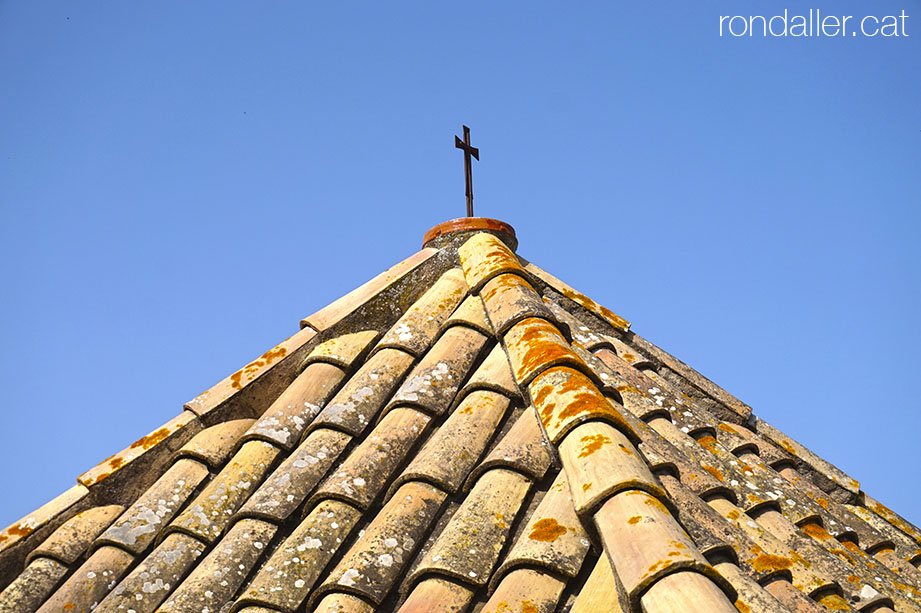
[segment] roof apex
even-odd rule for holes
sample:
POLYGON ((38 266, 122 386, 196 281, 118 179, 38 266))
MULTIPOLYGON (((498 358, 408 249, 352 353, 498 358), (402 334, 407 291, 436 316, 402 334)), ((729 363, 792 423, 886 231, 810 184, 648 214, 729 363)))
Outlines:
POLYGON ((450 220, 439 224, 433 227, 426 232, 423 239, 423 247, 439 247, 446 242, 453 242, 459 235, 463 236, 474 232, 485 231, 496 235, 513 251, 517 250, 518 242, 514 228, 508 223, 495 219, 479 217, 465 217, 450 220))

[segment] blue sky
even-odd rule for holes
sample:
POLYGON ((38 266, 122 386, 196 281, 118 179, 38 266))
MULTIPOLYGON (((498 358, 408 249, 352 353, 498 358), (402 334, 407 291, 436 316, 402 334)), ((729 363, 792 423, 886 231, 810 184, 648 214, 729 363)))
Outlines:
POLYGON ((73 484, 77 475, 177 414, 183 403, 295 331, 300 319, 415 251, 429 226, 464 214, 462 157, 452 140, 466 122, 482 155, 474 170, 477 213, 511 222, 519 232, 520 253, 633 322, 635 331, 670 351, 754 407, 757 414, 859 479, 867 492, 921 524, 917 472, 921 406, 913 389, 918 379, 921 170, 921 2, 816 2, 805 7, 845 16, 908 14, 907 37, 759 38, 718 36, 720 15, 782 13, 779 2, 635 3, 468 2, 464 3, 149 2, 145 3, 0 2, 0 284, 0 384, 2 391, 4 488, 0 525, 11 523, 73 484))

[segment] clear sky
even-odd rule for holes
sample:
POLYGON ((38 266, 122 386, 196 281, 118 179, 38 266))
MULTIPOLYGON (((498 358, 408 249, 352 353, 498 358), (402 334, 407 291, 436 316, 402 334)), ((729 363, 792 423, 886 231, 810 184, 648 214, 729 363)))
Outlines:
POLYGON ((816 1, 791 11, 879 18, 907 11, 906 36, 719 37, 720 16, 783 14, 780 2, 241 2, 0 2, 0 381, 2 417, 0 524, 6 526, 72 485, 79 474, 181 412, 182 404, 294 332, 300 319, 417 250, 426 228, 464 213, 462 156, 452 145, 465 122, 482 154, 474 169, 476 213, 512 222, 520 236, 520 253, 633 322, 635 329, 750 404, 758 414, 861 481, 865 491, 921 524, 919 376, 921 257, 921 3, 917 0, 816 1))

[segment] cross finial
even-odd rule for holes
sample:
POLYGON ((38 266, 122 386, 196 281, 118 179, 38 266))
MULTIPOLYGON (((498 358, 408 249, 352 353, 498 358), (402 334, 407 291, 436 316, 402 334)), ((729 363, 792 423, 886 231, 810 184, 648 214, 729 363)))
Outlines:
POLYGON ((467 212, 467 217, 473 217, 473 198, 472 175, 472 167, 471 156, 479 161, 478 152, 478 148, 470 146, 470 128, 463 124, 463 141, 455 135, 455 147, 464 150, 466 192, 467 212))

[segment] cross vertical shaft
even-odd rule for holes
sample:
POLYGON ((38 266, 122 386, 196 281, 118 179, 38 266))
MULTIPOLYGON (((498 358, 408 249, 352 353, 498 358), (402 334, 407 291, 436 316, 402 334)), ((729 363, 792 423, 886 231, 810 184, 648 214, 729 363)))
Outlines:
POLYGON ((478 148, 470 146, 470 128, 463 124, 463 141, 455 135, 455 147, 464 151, 465 171, 465 189, 467 208, 467 217, 473 217, 473 198, 472 175, 472 167, 471 156, 479 161, 478 152, 478 148))

